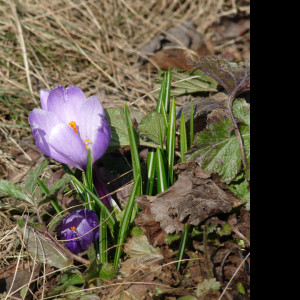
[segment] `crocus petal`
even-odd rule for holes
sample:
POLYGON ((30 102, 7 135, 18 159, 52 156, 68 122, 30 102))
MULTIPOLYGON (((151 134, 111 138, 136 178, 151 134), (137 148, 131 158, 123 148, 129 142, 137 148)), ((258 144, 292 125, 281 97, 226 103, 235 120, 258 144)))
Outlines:
POLYGON ((107 120, 106 121, 104 110, 97 97, 91 97, 81 105, 81 114, 79 124, 78 122, 80 135, 83 141, 90 141, 93 143, 86 143, 91 148, 93 156, 93 162, 97 161, 106 151, 110 141, 111 133, 107 120))
POLYGON ((37 146, 44 154, 49 156, 61 162, 68 163, 65 158, 49 145, 49 138, 51 130, 58 124, 62 122, 58 116, 50 112, 45 111, 41 109, 35 109, 29 113, 29 121, 34 139, 35 139, 37 146))
POLYGON ((84 251, 88 250, 91 244, 95 241, 94 238, 95 234, 94 233, 93 226, 92 228, 85 218, 82 221, 77 228, 77 232, 79 237, 81 237, 78 240, 80 244, 82 251, 84 251))
POLYGON ((94 139, 95 130, 99 127, 101 127, 102 123, 103 116, 105 116, 104 110, 101 104, 96 96, 92 97, 91 97, 86 101, 82 103, 80 109, 81 113, 80 115, 80 119, 78 123, 80 135, 83 140, 89 139, 92 140, 94 139))
POLYGON ((60 161, 62 162, 80 169, 84 171, 86 167, 87 155, 88 151, 85 147, 84 143, 81 139, 69 125, 65 124, 57 124, 51 131, 49 138, 49 143, 52 148, 63 157, 64 157, 64 161, 60 161))
POLYGON ((93 242, 97 240, 99 236, 99 229, 98 227, 99 223, 98 218, 95 212, 91 210, 83 209, 76 211, 77 214, 81 216, 85 219, 86 219, 89 224, 91 227, 92 228, 96 228, 93 230, 94 236, 93 242))
POLYGON ((79 119, 81 112, 81 104, 86 101, 86 97, 81 89, 75 86, 71 85, 65 88, 63 86, 59 85, 51 91, 48 97, 47 104, 48 111, 55 113, 60 116, 63 121, 68 124, 70 121, 74 121, 77 123, 79 119))
POLYGON ((105 112, 103 107, 102 106, 100 101, 96 95, 94 95, 90 97, 86 100, 90 102, 90 101, 94 102, 94 101, 99 103, 101 105, 96 109, 98 109, 98 113, 103 114, 101 115, 105 116, 105 112))
POLYGON ((75 230, 67 229, 64 234, 63 238, 61 239, 66 240, 65 243, 66 246, 72 253, 77 254, 81 252, 82 252, 79 242, 79 240, 77 236, 77 234, 75 230))
POLYGON ((43 110, 47 111, 47 103, 48 97, 50 93, 50 91, 42 90, 40 90, 40 94, 41 106, 43 110))
POLYGON ((101 127, 98 127, 94 134, 94 138, 92 146, 91 144, 93 156, 93 162, 97 161, 97 160, 103 156, 107 149, 109 145, 111 136, 111 131, 108 122, 105 117, 100 116, 102 117, 102 122, 101 127))

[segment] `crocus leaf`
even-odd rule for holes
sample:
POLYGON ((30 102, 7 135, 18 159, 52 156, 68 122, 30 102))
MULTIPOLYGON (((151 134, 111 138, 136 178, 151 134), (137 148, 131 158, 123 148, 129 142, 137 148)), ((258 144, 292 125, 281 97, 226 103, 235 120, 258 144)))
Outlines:
POLYGON ((145 136, 157 144, 161 144, 160 143, 159 124, 161 128, 162 138, 164 141, 165 139, 165 129, 164 122, 162 114, 159 113, 154 111, 154 112, 149 113, 148 115, 144 117, 138 127, 139 134, 142 136, 145 136))
POLYGON ((33 258, 37 258, 42 262, 58 268, 61 268, 70 265, 73 261, 67 255, 57 248, 57 246, 54 242, 47 238, 41 233, 33 228, 29 226, 25 226, 23 232, 24 240, 28 250, 31 254, 33 258))
POLYGON ((0 183, 0 194, 2 193, 13 197, 20 200, 24 201, 32 205, 34 205, 34 203, 32 199, 25 193, 21 187, 11 182, 5 180, 1 180, 0 183))
POLYGON ((229 62, 226 60, 217 56, 203 56, 199 61, 195 62, 189 61, 189 64, 199 69, 211 77, 224 87, 228 95, 236 95, 242 92, 250 90, 250 68, 247 66, 243 67, 239 67, 236 63, 229 62))
MULTIPOLYGON (((171 95, 176 97, 182 95, 190 94, 194 93, 211 91, 216 92, 217 90, 217 83, 215 80, 208 76, 202 71, 198 69, 191 71, 181 71, 176 69, 172 69, 172 82, 171 95)), ((159 88, 162 82, 163 78, 163 72, 161 72, 156 79, 156 84, 155 89, 159 88)))
MULTIPOLYGON (((218 173, 223 181, 227 183, 231 182, 237 175, 241 168, 241 155, 237 138, 232 127, 231 121, 226 110, 216 109, 209 115, 207 120, 208 128, 200 133, 196 138, 196 148, 188 155, 188 159, 195 159, 206 172, 213 173, 218 173)), ((240 120, 248 120, 249 110, 249 104, 247 104, 245 100, 235 100, 233 106, 233 110, 235 113, 235 117, 240 120)), ((249 162, 250 156, 250 126, 246 123, 239 123, 239 129, 243 139, 247 159, 249 162)))

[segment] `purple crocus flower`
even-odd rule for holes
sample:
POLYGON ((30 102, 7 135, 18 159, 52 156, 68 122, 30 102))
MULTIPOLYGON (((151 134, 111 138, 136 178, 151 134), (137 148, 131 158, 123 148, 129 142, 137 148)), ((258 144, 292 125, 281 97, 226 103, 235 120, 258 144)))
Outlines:
POLYGON ((99 222, 96 214, 93 210, 81 209, 71 214, 62 221, 62 223, 58 229, 57 234, 59 240, 65 240, 65 245, 72 253, 77 254, 81 252, 87 251, 93 242, 94 243, 99 237, 99 227, 98 229, 99 222))
POLYGON ((93 96, 87 99, 81 89, 75 86, 71 85, 65 88, 60 85, 50 91, 41 90, 40 94, 41 98, 41 105, 42 109, 34 109, 29 115, 29 122, 31 126, 32 133, 38 147, 43 153, 58 161, 85 171, 86 169, 88 149, 92 150, 93 162, 97 161, 107 150, 111 136, 111 132, 108 123, 106 119, 104 110, 97 97, 93 96))

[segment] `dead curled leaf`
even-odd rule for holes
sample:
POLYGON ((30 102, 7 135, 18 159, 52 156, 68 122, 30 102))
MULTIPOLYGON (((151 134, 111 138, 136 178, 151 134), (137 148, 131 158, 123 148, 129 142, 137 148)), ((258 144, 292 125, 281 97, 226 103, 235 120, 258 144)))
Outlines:
POLYGON ((233 207, 240 205, 242 203, 228 190, 223 190, 224 187, 220 181, 212 178, 211 174, 204 172, 195 161, 188 161, 174 166, 174 171, 179 175, 178 179, 175 184, 165 191, 155 196, 141 196, 136 198, 136 201, 142 210, 138 215, 136 219, 136 224, 142 228, 146 235, 150 244, 154 246, 164 244, 164 239, 167 233, 169 234, 182 232, 186 223, 196 226, 204 220, 216 214, 223 213, 227 213, 231 211, 233 207))

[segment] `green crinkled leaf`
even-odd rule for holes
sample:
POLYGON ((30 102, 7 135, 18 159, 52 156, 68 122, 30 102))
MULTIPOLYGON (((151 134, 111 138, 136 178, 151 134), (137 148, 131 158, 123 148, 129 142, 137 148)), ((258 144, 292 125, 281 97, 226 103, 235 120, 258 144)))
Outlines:
POLYGON ((52 186, 51 186, 49 190, 50 194, 48 195, 51 195, 55 193, 55 192, 68 184, 71 180, 69 177, 64 177, 59 180, 54 182, 52 186))
POLYGON ((249 184, 247 180, 243 178, 242 180, 238 181, 234 181, 230 183, 229 187, 232 192, 243 202, 241 203, 247 203, 248 206, 250 202, 250 192, 248 188, 249 184))
MULTIPOLYGON (((192 153, 188 155, 188 159, 195 159, 206 172, 213 173, 218 173, 223 181, 227 183, 231 182, 236 176, 241 169, 242 163, 240 150, 237 138, 233 129, 232 128, 232 124, 227 112, 221 109, 216 109, 208 116, 207 125, 208 123, 207 130, 200 132, 196 138, 196 148, 192 153)), ((236 118, 244 122, 239 124, 239 129, 241 133, 248 163, 250 159, 250 128, 248 120, 249 112, 248 105, 245 100, 236 100, 233 105, 233 109, 236 118)))
POLYGON ((43 234, 29 226, 25 226, 23 230, 24 241, 27 247, 27 250, 31 253, 32 257, 38 259, 42 262, 58 268, 61 268, 70 265, 72 261, 67 255, 57 248, 57 245, 49 239, 44 236, 43 234))
POLYGON ((34 203, 32 199, 25 193, 21 187, 11 182, 5 180, 1 180, 0 183, 0 196, 2 192, 3 194, 11 196, 15 198, 26 202, 32 205, 34 205, 34 203))
MULTIPOLYGON (((130 145, 130 143, 128 133, 126 120, 125 116, 124 109, 120 108, 108 108, 105 110, 107 119, 109 123, 112 135, 109 146, 108 151, 110 151, 121 148, 122 147, 130 145)), ((155 147, 159 146, 156 143, 143 141, 140 137, 138 141, 140 145, 142 145, 151 147, 155 147)))
POLYGON ((160 144, 160 132, 159 127, 160 125, 162 137, 163 142, 165 139, 165 129, 163 115, 155 111, 150 113, 148 115, 144 117, 138 127, 139 132, 141 136, 145 136, 157 144, 160 144))
MULTIPOLYGON (((214 91, 215 93, 217 90, 217 83, 214 79, 207 75, 201 70, 197 69, 190 71, 181 71, 176 69, 172 69, 171 72, 172 80, 171 93, 171 97, 174 96, 176 97, 182 95, 195 93, 200 92, 214 91)), ((159 89, 161 85, 163 78, 164 72, 161 71, 157 78, 156 77, 156 82, 155 89, 159 89)), ((157 93, 158 94, 159 90, 157 93)))

